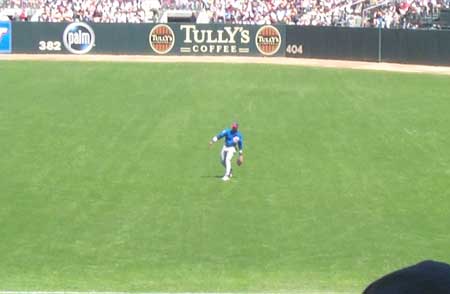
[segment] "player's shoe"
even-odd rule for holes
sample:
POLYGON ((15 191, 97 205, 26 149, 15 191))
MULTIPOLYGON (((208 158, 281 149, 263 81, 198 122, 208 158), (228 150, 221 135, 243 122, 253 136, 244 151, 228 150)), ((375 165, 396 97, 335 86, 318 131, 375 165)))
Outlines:
POLYGON ((229 175, 229 178, 232 178, 233 174, 232 176, 232 168, 229 175))
POLYGON ((223 176, 222 179, 224 181, 229 181, 230 179, 230 177, 228 176, 223 176))

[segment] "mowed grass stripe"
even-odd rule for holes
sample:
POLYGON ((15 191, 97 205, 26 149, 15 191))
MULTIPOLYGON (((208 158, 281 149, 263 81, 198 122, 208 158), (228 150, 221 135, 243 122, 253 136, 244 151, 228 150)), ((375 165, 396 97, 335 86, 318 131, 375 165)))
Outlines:
POLYGON ((448 77, 259 65, 147 64, 1 62, 2 73, 0 107, 0 170, 0 216, 2 241, 0 245, 0 289, 84 290, 137 292, 320 291, 360 291, 372 280, 389 271, 427 258, 449 262, 447 225, 449 206, 450 154, 448 150, 448 77), (240 122, 246 146, 246 165, 236 170, 232 183, 223 184, 217 177, 224 172, 218 161, 220 145, 207 149, 209 139, 234 119, 240 122))

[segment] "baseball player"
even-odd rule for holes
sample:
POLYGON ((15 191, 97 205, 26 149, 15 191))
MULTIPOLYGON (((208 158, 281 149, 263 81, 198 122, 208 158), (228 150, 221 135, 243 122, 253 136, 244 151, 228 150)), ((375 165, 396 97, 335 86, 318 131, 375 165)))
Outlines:
POLYGON ((237 161, 238 166, 242 164, 244 160, 243 155, 243 138, 241 134, 238 130, 238 125, 235 121, 231 126, 231 129, 226 129, 222 131, 217 135, 213 137, 209 143, 209 147, 210 146, 219 140, 224 138, 224 144, 221 151, 221 162, 225 169, 225 173, 221 180, 225 181, 229 181, 232 176, 232 172, 231 163, 232 158, 237 151, 239 152, 239 157, 237 161))

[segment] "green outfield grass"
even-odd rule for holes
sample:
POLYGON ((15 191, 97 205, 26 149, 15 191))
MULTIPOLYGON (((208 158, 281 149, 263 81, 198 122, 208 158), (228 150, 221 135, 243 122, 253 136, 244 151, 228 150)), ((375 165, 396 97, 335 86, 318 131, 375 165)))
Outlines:
POLYGON ((450 160, 450 80, 448 76, 372 72, 265 65, 90 63, 0 62, 0 290, 184 291, 304 291, 328 290, 358 293, 370 282, 387 272, 427 259, 449 262, 450 160), (222 168, 219 162, 219 143, 208 149, 208 140, 234 120, 239 120, 245 143, 245 165, 235 169, 233 181, 221 183, 222 168))

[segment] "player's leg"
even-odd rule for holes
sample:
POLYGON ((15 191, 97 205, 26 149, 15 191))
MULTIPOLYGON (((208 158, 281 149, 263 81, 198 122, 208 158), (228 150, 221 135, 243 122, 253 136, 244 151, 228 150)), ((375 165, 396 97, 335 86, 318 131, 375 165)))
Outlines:
POLYGON ((226 154, 225 161, 225 165, 226 169, 225 174, 224 178, 225 177, 229 178, 231 173, 231 166, 232 158, 234 154, 233 150, 228 149, 226 154))
POLYGON ((228 156, 228 152, 229 153, 226 147, 224 145, 221 151, 221 162, 222 164, 225 168, 225 174, 222 178, 222 180, 227 181, 229 180, 229 178, 226 171, 227 166, 226 164, 226 160, 228 156))
POLYGON ((224 145, 221 151, 221 163, 225 168, 226 166, 225 161, 227 152, 225 147, 224 145))

